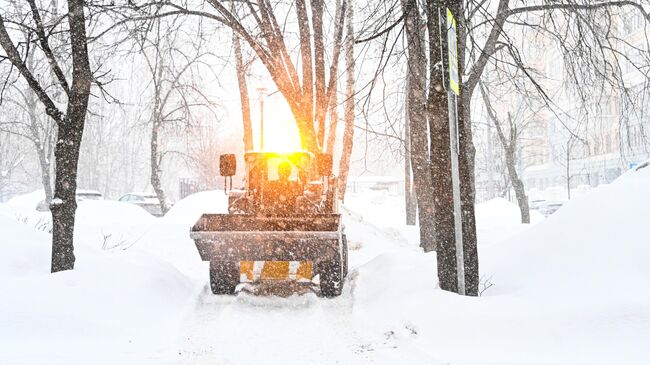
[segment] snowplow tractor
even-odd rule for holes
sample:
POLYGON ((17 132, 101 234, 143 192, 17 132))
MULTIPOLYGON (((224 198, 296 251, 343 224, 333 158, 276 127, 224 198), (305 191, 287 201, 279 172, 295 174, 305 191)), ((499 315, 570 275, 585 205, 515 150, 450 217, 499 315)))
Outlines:
MULTIPOLYGON (((247 152, 244 157, 246 170, 243 189, 228 191, 228 214, 203 214, 191 229, 190 236, 194 240, 202 260, 210 262, 210 286, 214 294, 234 294, 240 283, 274 282, 289 281, 319 287, 321 296, 332 297, 340 295, 347 275, 347 243, 337 206, 336 177, 332 176, 332 156, 324 154, 316 156, 309 152, 300 151, 291 153, 269 152, 247 152)), ((220 174, 226 178, 236 175, 236 160, 234 154, 220 156, 220 174)))

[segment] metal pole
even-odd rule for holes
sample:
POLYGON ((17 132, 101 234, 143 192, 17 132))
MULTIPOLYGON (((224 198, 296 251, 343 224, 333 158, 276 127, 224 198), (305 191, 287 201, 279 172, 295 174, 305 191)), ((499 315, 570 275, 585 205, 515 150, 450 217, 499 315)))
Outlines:
POLYGON ((260 140, 261 150, 264 150, 264 96, 262 93, 260 100, 260 109, 261 113, 260 128, 260 140))
MULTIPOLYGON (((462 295, 466 295, 465 286, 464 253, 462 226, 462 211, 460 191, 459 154, 458 116, 457 107, 457 96, 459 93, 460 76, 458 71, 456 23, 450 10, 446 8, 447 12, 446 31, 444 37, 441 30, 441 45, 444 45, 441 50, 446 48, 448 58, 449 78, 449 86, 447 87, 448 99, 448 106, 451 160, 452 189, 453 197, 456 262, 457 279, 458 287, 458 294, 462 295)), ((438 11, 440 28, 443 24, 439 7, 438 11)), ((441 56, 444 57, 444 50, 441 56)))
POLYGON ((462 224, 462 210, 460 192, 459 157, 459 140, 456 96, 453 91, 448 90, 449 129, 450 133, 451 160, 452 180, 452 185, 454 212, 455 241, 457 270, 458 292, 461 295, 465 295, 465 283, 464 254, 462 224))
POLYGON ((260 150, 264 150, 264 98, 266 95, 267 89, 263 87, 257 88, 258 93, 259 91, 260 97, 260 150))

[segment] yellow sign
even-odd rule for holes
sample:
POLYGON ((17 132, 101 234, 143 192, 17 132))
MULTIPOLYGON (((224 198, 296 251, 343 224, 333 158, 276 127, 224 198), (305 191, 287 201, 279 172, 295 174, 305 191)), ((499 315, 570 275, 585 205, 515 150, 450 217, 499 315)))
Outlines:
POLYGON ((456 22, 451 11, 447 8, 447 34, 448 42, 449 80, 449 85, 451 89, 456 95, 460 95, 459 84, 458 59, 457 46, 457 41, 456 22))

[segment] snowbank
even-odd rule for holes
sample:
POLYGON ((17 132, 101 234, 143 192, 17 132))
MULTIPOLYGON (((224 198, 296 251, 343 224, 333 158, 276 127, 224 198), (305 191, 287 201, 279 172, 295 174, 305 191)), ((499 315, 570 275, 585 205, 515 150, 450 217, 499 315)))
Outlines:
POLYGON ((36 210, 36 208, 39 202, 45 199, 45 195, 43 190, 38 190, 27 194, 16 196, 4 203, 0 203, 0 214, 11 217, 33 227, 46 230, 51 227, 51 216, 50 212, 40 212, 36 210))
MULTIPOLYGON (((371 225, 385 234, 404 244, 417 244, 419 237, 418 226, 406 226, 405 219, 404 197, 384 191, 374 191, 360 194, 347 194, 344 209, 356 222, 371 225)), ((519 207, 503 198, 497 198, 476 205, 476 220, 478 237, 481 245, 496 243, 528 228, 527 224, 521 224, 519 207)), ((533 210, 531 214, 531 223, 534 224, 544 219, 540 213, 533 210)))
MULTIPOLYGON (((488 201, 477 204, 475 208, 476 219, 478 239, 481 245, 496 243, 528 228, 528 225, 521 223, 521 215, 518 205, 511 202, 503 198, 495 198, 488 201)), ((534 224, 544 219, 543 215, 535 210, 530 211, 531 224, 534 224)))
MULTIPOLYGON (((357 269, 358 274, 353 280, 355 318, 359 328, 372 332, 364 336, 375 339, 375 348, 388 353, 387 344, 404 349, 415 349, 419 360, 424 362, 499 363, 545 363, 634 364, 647 362, 650 351, 647 346, 650 335, 650 240, 647 230, 647 220, 650 215, 650 167, 624 176, 608 187, 600 188, 570 202, 551 217, 503 241, 479 247, 482 282, 481 289, 487 289, 481 298, 465 298, 435 289, 435 256, 404 252, 383 254, 357 269)), ((508 214, 496 214, 504 219, 508 214)))
POLYGON ((211 213, 227 213, 228 203, 228 197, 223 190, 215 190, 196 193, 189 196, 177 202, 168 212, 163 219, 167 224, 181 224, 190 227, 195 224, 202 214, 211 213))
MULTIPOLYGON (((73 271, 50 274, 51 237, 47 232, 39 231, 5 214, 0 214, 0 294, 0 362, 5 363, 117 363, 123 359, 130 362, 161 351, 169 351, 176 338, 181 323, 195 299, 195 285, 171 265, 152 256, 135 251, 101 251, 86 245, 78 245, 75 250, 77 260, 73 271)), ((88 206, 79 210, 82 217, 79 225, 81 233, 86 223, 92 222, 93 207, 88 206)), ((110 222, 110 212, 105 209, 106 217, 110 222)), ((128 219, 132 219, 139 214, 134 212, 128 219)))
POLYGON ((78 202, 76 218, 75 238, 78 246, 82 245, 105 250, 123 250, 137 244, 158 219, 140 207, 132 204, 105 200, 87 200, 78 202))
POLYGON ((49 273, 51 242, 50 235, 45 232, 38 231, 27 225, 19 222, 10 216, 0 212, 0 281, 10 278, 28 276, 49 273))
POLYGON ((170 263, 184 274, 192 279, 196 286, 204 286, 208 279, 208 264, 201 261, 199 254, 193 241, 189 236, 190 229, 198 220, 203 213, 227 213, 227 201, 228 197, 222 190, 201 192, 191 195, 177 202, 164 217, 156 220, 134 248, 146 252, 170 263))
POLYGON ((572 296, 608 296, 608 303, 614 300, 650 299, 650 290, 646 290, 649 296, 638 296, 640 288, 650 289, 650 283, 646 280, 650 275, 650 236, 647 230, 647 223, 650 216, 650 167, 624 175, 613 183, 568 202, 552 216, 518 235, 508 240, 491 252, 488 262, 494 263, 495 278, 512 285, 514 290, 527 290, 532 287, 537 294, 550 291, 572 296), (521 257, 535 257, 535 260, 515 260, 521 257))
POLYGON ((3 204, 5 207, 15 209, 28 209, 35 210, 38 203, 45 199, 45 193, 43 189, 37 190, 31 193, 16 196, 12 198, 3 204))
POLYGON ((347 224, 348 228, 354 230, 356 225, 368 225, 387 236, 392 237, 394 241, 400 242, 403 245, 415 242, 419 239, 418 226, 407 226, 405 220, 404 198, 398 195, 392 194, 386 191, 368 191, 370 192, 356 194, 352 193, 346 194, 345 203, 342 210, 349 216, 348 220, 354 220, 355 224, 347 224))
MULTIPOLYGON (((404 225, 401 198, 381 192, 348 196, 343 214, 350 245, 350 275, 342 297, 329 300, 309 294, 287 298, 257 297, 245 293, 234 297, 214 297, 207 289, 207 265, 201 261, 189 236, 189 227, 205 212, 225 212, 227 197, 220 191, 195 194, 181 201, 163 218, 140 222, 148 230, 127 250, 98 250, 93 244, 79 246, 76 270, 49 276, 49 236, 0 213, 0 228, 4 234, 0 249, 0 352, 9 362, 42 363, 186 363, 383 364, 491 363, 628 364, 646 363, 650 355, 650 242, 646 224, 650 213, 650 167, 626 174, 607 187, 599 188, 571 201, 547 219, 522 227, 517 207, 500 199, 476 206, 483 296, 470 298, 444 292, 437 287, 435 253, 423 254, 417 245, 417 231, 404 225)), ((119 231, 129 225, 125 221, 106 219, 105 223, 119 231)), ((80 228, 92 223, 92 218, 80 218, 80 228)))

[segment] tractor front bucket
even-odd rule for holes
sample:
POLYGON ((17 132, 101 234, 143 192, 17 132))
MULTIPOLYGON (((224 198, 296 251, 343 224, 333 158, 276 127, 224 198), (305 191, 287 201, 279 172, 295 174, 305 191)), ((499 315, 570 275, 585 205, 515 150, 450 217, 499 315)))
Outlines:
POLYGON ((232 294, 239 282, 248 282, 262 280, 290 280, 311 282, 313 276, 320 275, 321 293, 326 296, 334 296, 339 295, 347 269, 347 251, 339 214, 320 214, 308 216, 260 216, 236 214, 204 214, 192 228, 190 234, 203 261, 210 261, 210 274, 212 290, 218 294, 232 294))

